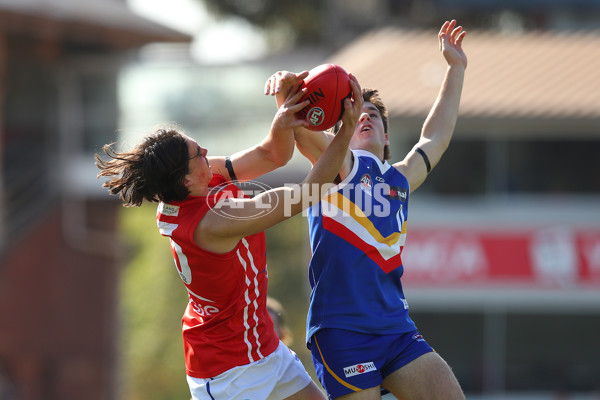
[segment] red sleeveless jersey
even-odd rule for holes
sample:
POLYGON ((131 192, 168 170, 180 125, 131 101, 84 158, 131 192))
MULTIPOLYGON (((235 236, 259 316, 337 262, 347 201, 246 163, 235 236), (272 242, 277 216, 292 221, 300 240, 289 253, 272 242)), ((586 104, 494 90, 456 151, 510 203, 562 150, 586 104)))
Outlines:
POLYGON ((195 244, 193 237, 196 226, 224 191, 236 197, 245 196, 240 189, 219 175, 214 176, 209 186, 223 188, 219 193, 200 197, 190 196, 183 201, 168 204, 160 203, 158 207, 157 222, 161 235, 169 237, 177 270, 188 291, 189 301, 182 319, 183 340, 187 374, 196 378, 210 378, 237 366, 244 365, 265 357, 276 349, 279 342, 266 308, 267 285, 266 250, 264 232, 244 237, 231 252, 220 254, 205 250, 195 244))

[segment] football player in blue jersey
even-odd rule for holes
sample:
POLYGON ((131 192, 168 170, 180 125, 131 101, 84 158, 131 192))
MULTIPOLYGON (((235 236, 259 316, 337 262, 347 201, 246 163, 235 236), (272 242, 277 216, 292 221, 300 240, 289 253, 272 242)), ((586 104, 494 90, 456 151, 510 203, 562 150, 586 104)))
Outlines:
MULTIPOLYGON (((312 353, 317 374, 330 399, 380 399, 382 387, 398 398, 407 400, 464 399, 464 395, 456 378, 447 363, 429 345, 411 320, 401 283, 403 268, 401 257, 405 239, 409 195, 423 183, 431 169, 435 167, 449 145, 457 119, 467 60, 461 45, 466 33, 453 19, 444 23, 438 34, 440 50, 447 64, 446 73, 436 100, 423 126, 419 140, 402 160, 389 165, 388 112, 377 90, 363 89, 364 106, 335 186, 324 195, 320 203, 309 208, 308 217, 312 254, 309 269, 309 278, 312 289, 307 324, 307 344, 312 353)), ((294 130, 297 149, 314 165, 334 136, 335 132, 315 132, 300 128, 294 130)), ((271 76, 265 86, 265 94, 275 95, 280 104, 290 90, 300 83, 305 74, 280 71, 271 76)))

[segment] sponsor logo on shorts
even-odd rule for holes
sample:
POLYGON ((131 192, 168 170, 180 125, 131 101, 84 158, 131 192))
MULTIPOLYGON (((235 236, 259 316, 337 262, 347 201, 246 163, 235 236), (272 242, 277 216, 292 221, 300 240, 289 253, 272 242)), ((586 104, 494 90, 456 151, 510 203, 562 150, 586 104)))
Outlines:
POLYGON ((366 362, 368 363, 363 363, 354 365, 352 366, 344 367, 344 372, 346 378, 351 377, 357 375, 366 373, 377 370, 373 362, 366 362))

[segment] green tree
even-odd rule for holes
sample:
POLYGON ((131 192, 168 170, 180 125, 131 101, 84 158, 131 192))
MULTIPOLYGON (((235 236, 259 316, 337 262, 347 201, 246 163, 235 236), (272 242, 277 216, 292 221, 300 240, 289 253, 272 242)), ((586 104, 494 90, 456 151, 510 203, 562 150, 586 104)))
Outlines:
POLYGON ((275 35, 280 34, 283 28, 287 28, 291 30, 296 42, 306 44, 317 43, 322 40, 322 28, 327 5, 327 1, 314 0, 294 1, 268 0, 197 0, 203 1, 209 11, 218 16, 228 16, 232 15, 239 16, 275 35))
POLYGON ((121 347, 122 387, 122 398, 130 400, 148 400, 181 399, 189 398, 189 391, 185 378, 185 369, 181 331, 181 317, 187 303, 186 292, 176 271, 167 238, 162 237, 158 232, 155 221, 156 205, 144 204, 143 206, 124 209, 121 215, 121 230, 127 243, 128 255, 126 266, 122 272, 120 284, 121 347))

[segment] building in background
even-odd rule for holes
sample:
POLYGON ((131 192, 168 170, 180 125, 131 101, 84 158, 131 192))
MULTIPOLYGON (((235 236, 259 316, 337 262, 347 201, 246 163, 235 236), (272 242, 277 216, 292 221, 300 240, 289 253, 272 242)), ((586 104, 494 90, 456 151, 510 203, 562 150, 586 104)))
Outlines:
MULTIPOLYGON (((117 399, 118 366, 115 356, 118 332, 115 298, 119 267, 125 264, 115 237, 117 202, 109 201, 96 179, 92 158, 101 145, 116 139, 115 131, 126 126, 149 128, 158 122, 176 120, 213 150, 227 134, 227 145, 245 147, 263 137, 274 112, 273 100, 258 101, 264 79, 277 69, 308 69, 321 62, 336 62, 357 75, 363 85, 377 87, 390 107, 392 154, 404 154, 418 138, 420 127, 436 95, 444 65, 437 50, 435 34, 442 20, 454 16, 470 31, 465 43, 469 61, 460 118, 450 150, 422 188, 412 198, 405 273, 407 295, 419 327, 451 364, 470 398, 547 398, 551 391, 591 395, 600 379, 600 348, 595 341, 600 328, 600 155, 599 53, 600 1, 590 0, 552 0, 531 2, 483 0, 329 0, 320 16, 322 44, 237 65, 197 65, 187 58, 138 80, 151 63, 135 63, 138 74, 127 72, 127 83, 117 77, 135 58, 135 50, 149 42, 188 42, 190 38, 133 15, 121 0, 0 0, 0 316, 0 392, 11 384, 19 399, 117 399), (156 101, 151 109, 118 99, 125 85, 156 101), (178 78, 177 85, 164 84, 171 75, 178 78)), ((273 186, 302 179, 309 164, 300 161, 264 180, 273 186)), ((175 53, 167 52, 161 63, 173 62, 175 53)), ((269 2, 247 2, 255 6, 269 2)))
POLYGON ((120 67, 132 58, 136 49, 150 42, 189 42, 189 37, 134 15, 122 1, 116 0, 28 0, 1 0, 0 6, 0 234, 0 393, 19 400, 46 399, 110 399, 116 397, 118 373, 116 360, 117 332, 116 294, 117 276, 121 262, 115 229, 118 204, 97 195, 101 192, 94 177, 93 153, 103 144, 111 140, 118 122, 117 75, 120 67))

